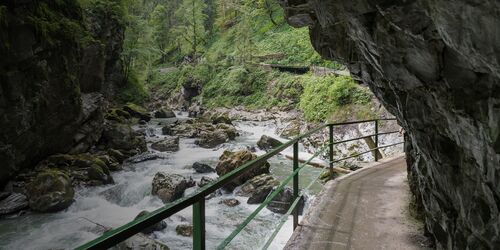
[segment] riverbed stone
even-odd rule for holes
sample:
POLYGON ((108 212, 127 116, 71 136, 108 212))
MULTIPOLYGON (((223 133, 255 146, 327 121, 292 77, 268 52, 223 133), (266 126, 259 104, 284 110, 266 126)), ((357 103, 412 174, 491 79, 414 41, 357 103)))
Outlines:
POLYGON ((154 117, 157 118, 174 118, 176 117, 175 113, 171 110, 164 109, 160 109, 154 112, 154 117))
POLYGON ((9 193, 11 194, 5 193, 8 195, 7 196, 0 200, 0 215, 5 215, 15 213, 20 211, 29 207, 28 199, 27 198, 24 194, 18 193, 9 193))
POLYGON ((205 186, 211 182, 215 181, 214 180, 214 179, 209 177, 203 176, 200 180, 198 184, 198 187, 202 187, 205 186))
POLYGON ((122 107, 122 109, 130 114, 130 116, 137 118, 140 120, 144 120, 144 121, 148 122, 151 120, 151 116, 147 111, 147 110, 133 103, 128 103, 122 107))
POLYGON ((279 185, 279 181, 269 174, 262 174, 257 176, 256 176, 246 182, 241 186, 239 188, 236 192, 237 195, 249 197, 247 201, 248 204, 258 204, 263 202, 271 191, 278 185, 279 185))
MULTIPOLYGON (((294 201, 293 195, 293 191, 290 187, 285 187, 282 191, 278 193, 266 207, 268 209, 273 212, 281 214, 285 214, 291 206, 294 201)), ((303 196, 302 196, 297 206, 298 211, 299 209, 299 214, 302 214, 305 203, 305 200, 303 196)))
POLYGON ((177 226, 176 227, 176 233, 179 235, 186 237, 190 237, 192 236, 193 226, 189 224, 182 224, 177 226))
POLYGON ((108 149, 113 149, 122 150, 122 154, 125 151, 137 150, 139 152, 143 152, 147 151, 146 141, 143 135, 137 135, 133 130, 128 124, 113 122, 106 122, 104 126, 103 132, 99 143, 108 149))
POLYGON ((240 201, 236 199, 232 198, 228 198, 230 199, 225 199, 220 202, 220 204, 223 204, 229 207, 234 207, 239 205, 240 203, 240 201))
POLYGON ((215 172, 215 169, 208 165, 203 163, 197 162, 195 162, 192 166, 193 169, 198 173, 208 173, 215 172))
POLYGON ((179 150, 179 137, 175 136, 168 136, 163 139, 163 140, 153 143, 151 146, 152 149, 162 152, 174 152, 179 150))
POLYGON ((62 171, 54 169, 47 169, 47 170, 40 172, 32 182, 27 185, 27 194, 29 198, 29 206, 32 210, 40 212, 56 212, 67 208, 73 203, 74 193, 70 178, 62 171))
POLYGON ((147 250, 169 250, 169 247, 163 243, 156 240, 146 234, 140 233, 138 233, 123 242, 122 242, 110 249, 115 250, 130 250, 134 249, 147 250))
POLYGON ((210 131, 205 131, 200 134, 200 138, 195 141, 195 144, 199 145, 200 147, 207 148, 213 148, 228 141, 229 139, 228 135, 222 130, 216 130, 212 132, 210 131))
MULTIPOLYGON (((167 223, 163 220, 159 222, 142 230, 141 232, 145 234, 150 234, 156 231, 161 231, 166 228, 167 228, 167 223)), ((136 216, 134 220, 135 220, 150 213, 149 211, 143 210, 136 216)))
MULTIPOLYGON (((254 154, 247 150, 235 151, 237 152, 226 151, 220 156, 219 161, 216 167, 216 171, 219 176, 222 176, 243 165, 244 164, 257 158, 257 155, 254 154)), ((243 184, 248 180, 260 174, 269 173, 270 164, 266 161, 248 171, 225 186, 224 188, 231 191, 236 187, 243 184)))
POLYGON ((283 143, 280 141, 276 139, 266 135, 262 135, 257 144, 258 147, 263 150, 269 150, 277 147, 282 145, 283 143))
POLYGON ((170 174, 163 172, 159 172, 153 177, 152 190, 152 194, 157 196, 165 203, 172 202, 182 197, 186 189, 194 186, 197 184, 191 178, 189 179, 177 174, 170 174))

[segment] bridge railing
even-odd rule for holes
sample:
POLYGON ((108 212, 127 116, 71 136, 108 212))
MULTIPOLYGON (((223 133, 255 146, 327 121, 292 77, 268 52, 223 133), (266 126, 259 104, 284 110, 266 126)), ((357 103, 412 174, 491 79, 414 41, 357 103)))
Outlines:
MULTIPOLYGON (((205 249, 205 198, 212 193, 223 187, 246 172, 260 165, 272 157, 277 155, 288 147, 293 147, 293 172, 284 180, 271 192, 263 203, 253 212, 224 240, 218 245, 217 249, 222 249, 226 247, 251 220, 283 190, 288 183, 292 181, 294 200, 287 212, 282 218, 278 226, 267 241, 264 248, 268 248, 272 241, 286 221, 289 215, 293 215, 293 228, 297 228, 298 222, 299 210, 297 207, 302 197, 302 194, 299 189, 299 172, 315 158, 328 149, 329 163, 326 167, 333 173, 334 164, 342 161, 375 151, 374 157, 377 162, 378 158, 377 150, 398 145, 405 142, 400 142, 387 145, 379 146, 379 136, 384 135, 398 133, 400 131, 394 131, 379 133, 379 123, 382 121, 392 121, 396 118, 385 118, 381 119, 377 119, 337 123, 325 124, 296 137, 249 162, 248 162, 219 178, 215 181, 199 189, 189 196, 182 198, 137 219, 115 229, 106 232, 101 236, 77 248, 78 249, 106 249, 114 246, 147 228, 163 220, 192 205, 193 219, 193 249, 205 249), (329 140, 310 158, 299 165, 299 141, 321 131, 328 128, 329 140), (373 134, 340 141, 333 141, 334 127, 374 122, 375 133, 373 134), (375 147, 371 148, 367 151, 352 155, 339 159, 334 159, 334 145, 364 139, 369 137, 374 137, 375 147)), ((313 184, 315 179, 304 189, 308 189, 313 184)))

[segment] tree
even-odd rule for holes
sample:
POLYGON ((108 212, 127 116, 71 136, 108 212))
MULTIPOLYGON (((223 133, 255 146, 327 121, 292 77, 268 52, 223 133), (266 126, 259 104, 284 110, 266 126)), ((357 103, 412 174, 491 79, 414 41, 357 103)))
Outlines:
POLYGON ((204 12, 206 5, 203 0, 184 0, 175 13, 176 18, 180 23, 175 29, 178 39, 177 41, 179 46, 184 54, 189 56, 193 59, 196 59, 197 54, 206 42, 207 33, 204 25, 208 17, 204 12))

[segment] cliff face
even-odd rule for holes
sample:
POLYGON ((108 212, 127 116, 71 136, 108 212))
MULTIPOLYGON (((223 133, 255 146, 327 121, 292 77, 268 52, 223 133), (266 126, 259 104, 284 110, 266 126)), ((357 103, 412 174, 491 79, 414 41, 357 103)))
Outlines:
POLYGON ((500 1, 442 0, 408 0, 404 1, 372 0, 329 1, 325 0, 288 0, 283 2, 288 21, 293 26, 309 26, 312 43, 321 56, 346 63, 354 77, 368 84, 387 109, 396 116, 408 134, 407 154, 410 185, 424 212, 427 230, 434 236, 438 249, 477 249, 494 248, 500 245, 500 150, 500 1))
MULTIPOLYGON (((103 120, 102 109, 104 98, 119 80, 110 80, 121 74, 119 56, 123 39, 123 27, 120 35, 107 37, 96 34, 84 24, 83 12, 76 0, 64 1, 41 0, 37 1, 28 0, 20 1, 9 0, 0 2, 0 163, 0 188, 14 174, 24 168, 32 167, 39 161, 51 154, 70 152, 81 152, 87 150, 100 136, 103 120), (108 44, 118 44, 109 49, 108 44)), ((104 28, 117 25, 113 22, 99 23, 104 28)))

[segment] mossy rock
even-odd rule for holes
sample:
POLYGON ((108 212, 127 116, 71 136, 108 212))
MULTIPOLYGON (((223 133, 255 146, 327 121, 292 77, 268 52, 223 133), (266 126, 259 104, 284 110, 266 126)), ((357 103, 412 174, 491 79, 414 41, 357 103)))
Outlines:
POLYGON ((127 103, 127 104, 123 106, 123 110, 129 113, 132 117, 139 118, 140 120, 149 121, 151 120, 151 116, 147 111, 147 110, 133 103, 127 103))
POLYGON ((60 170, 54 169, 47 169, 39 173, 32 182, 27 185, 27 194, 29 198, 29 205, 32 210, 40 212, 56 212, 64 209, 68 207, 72 204, 74 196, 74 190, 72 186, 70 178, 65 173, 60 170))
POLYGON ((176 233, 179 235, 183 236, 188 237, 192 236, 193 228, 193 226, 188 224, 181 224, 176 227, 176 233))
POLYGON ((126 123, 128 119, 131 119, 132 117, 129 113, 121 109, 115 108, 109 110, 108 111, 105 117, 108 120, 115 121, 121 123, 126 123))

